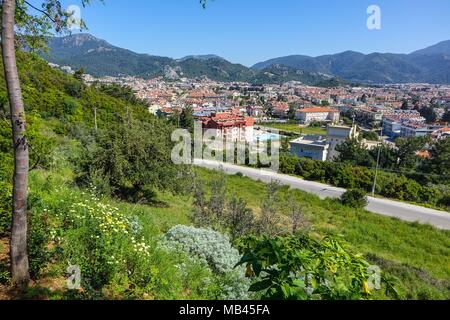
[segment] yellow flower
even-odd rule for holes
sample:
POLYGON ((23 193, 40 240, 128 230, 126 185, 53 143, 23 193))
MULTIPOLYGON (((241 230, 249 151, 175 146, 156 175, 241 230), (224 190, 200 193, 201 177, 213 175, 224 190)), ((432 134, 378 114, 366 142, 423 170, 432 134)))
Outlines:
POLYGON ((368 282, 366 280, 363 285, 363 288, 365 293, 370 295, 371 293, 368 282))

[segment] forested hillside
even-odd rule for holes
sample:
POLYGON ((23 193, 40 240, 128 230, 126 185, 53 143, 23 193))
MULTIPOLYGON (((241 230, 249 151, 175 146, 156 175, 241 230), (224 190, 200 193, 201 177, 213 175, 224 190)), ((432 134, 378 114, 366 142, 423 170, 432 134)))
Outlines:
POLYGON ((33 284, 23 292, 11 290, 8 266, 8 239, 10 232, 12 157, 10 125, 4 79, 0 77, 0 298, 74 299, 232 299, 449 299, 449 233, 430 227, 373 215, 361 209, 347 207, 334 200, 322 200, 299 191, 289 190, 274 183, 269 185, 250 181, 240 176, 226 177, 209 171, 174 165, 170 159, 172 144, 170 136, 174 128, 170 121, 151 116, 143 103, 137 100, 129 89, 118 87, 87 87, 77 78, 52 69, 39 57, 18 52, 19 68, 28 120, 27 136, 30 142, 31 162, 29 205, 29 243, 30 268, 33 284), (369 286, 367 269, 372 263, 381 266, 381 287, 377 290, 369 286), (67 288, 66 281, 69 266, 81 268, 80 288, 67 288))
POLYGON ((281 68, 270 67, 266 70, 256 71, 240 64, 235 64, 215 55, 197 56, 190 56, 177 60, 166 57, 155 56, 146 54, 139 54, 132 51, 114 46, 103 40, 88 34, 76 34, 65 37, 57 37, 49 39, 49 53, 42 55, 49 61, 62 65, 68 65, 74 68, 83 68, 90 74, 97 77, 106 76, 116 76, 127 75, 148 78, 162 76, 172 80, 183 77, 192 78, 198 78, 207 77, 212 80, 229 82, 238 81, 244 81, 254 83, 281 83, 293 80, 302 82, 306 84, 315 84, 331 78, 321 74, 295 70, 289 70, 285 67, 281 68))
POLYGON ((318 72, 335 76, 351 81, 365 83, 406 83, 419 82, 434 83, 438 84, 443 83, 448 84, 450 81, 450 76, 449 72, 450 68, 450 41, 443 41, 433 46, 408 54, 380 53, 363 54, 358 52, 348 51, 336 54, 313 57, 301 55, 296 55, 277 58, 255 64, 252 68, 256 70, 262 70, 274 65, 281 65, 292 68, 296 70, 302 70, 310 72, 318 72))

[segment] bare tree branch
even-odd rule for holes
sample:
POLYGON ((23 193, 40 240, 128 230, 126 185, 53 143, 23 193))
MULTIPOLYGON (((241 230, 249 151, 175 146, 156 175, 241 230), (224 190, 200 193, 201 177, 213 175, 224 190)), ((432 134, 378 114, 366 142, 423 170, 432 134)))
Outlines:
POLYGON ((29 1, 24 0, 25 3, 32 8, 37 11, 40 12, 49 18, 52 22, 56 23, 56 20, 53 18, 45 11, 36 7, 28 2, 29 1))

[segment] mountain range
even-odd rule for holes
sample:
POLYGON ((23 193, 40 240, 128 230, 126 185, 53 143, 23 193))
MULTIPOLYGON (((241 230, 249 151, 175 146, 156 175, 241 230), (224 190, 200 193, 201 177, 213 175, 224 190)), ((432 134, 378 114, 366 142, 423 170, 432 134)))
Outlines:
POLYGON ((114 46, 89 34, 77 34, 64 37, 49 38, 49 53, 43 55, 48 61, 61 65, 68 65, 75 69, 84 68, 87 73, 97 77, 129 75, 147 78, 160 76, 174 80, 181 77, 196 78, 207 77, 212 80, 223 81, 246 81, 254 83, 265 83, 270 82, 279 83, 294 80, 310 84, 326 81, 331 77, 310 72, 301 72, 293 68, 282 66, 277 67, 271 66, 258 71, 239 64, 234 64, 216 55, 201 55, 189 56, 179 59, 175 59, 145 54, 139 54, 132 51, 114 46))
POLYGON ((312 57, 301 55, 296 55, 272 59, 267 61, 255 64, 252 68, 256 70, 262 70, 272 65, 277 64, 288 66, 295 69, 334 75, 353 82, 374 83, 405 83, 409 82, 414 83, 418 82, 435 83, 450 83, 450 41, 444 41, 433 46, 408 54, 374 53, 366 55, 358 52, 348 51, 332 55, 325 55, 317 57, 312 57))
POLYGON ((359 83, 405 83, 416 82, 439 83, 450 83, 450 41, 445 41, 431 47, 408 54, 375 53, 366 55, 358 52, 348 51, 338 54, 313 57, 298 55, 278 58, 258 63, 250 68, 240 64, 234 64, 217 55, 195 55, 177 59, 138 53, 114 46, 89 34, 77 34, 64 37, 49 38, 49 53, 44 55, 48 61, 62 65, 68 65, 76 69, 83 67, 89 73, 95 76, 112 76, 129 75, 147 78, 159 76, 174 80, 181 77, 196 78, 207 77, 213 80, 222 81, 245 81, 253 83, 280 83, 292 80, 314 85, 320 84, 325 86, 329 83, 334 85, 348 82, 359 83))

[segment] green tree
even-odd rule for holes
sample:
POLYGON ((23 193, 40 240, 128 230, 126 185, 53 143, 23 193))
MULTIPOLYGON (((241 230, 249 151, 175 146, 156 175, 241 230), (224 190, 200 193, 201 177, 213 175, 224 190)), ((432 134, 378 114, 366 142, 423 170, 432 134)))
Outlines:
POLYGON ((289 107, 289 109, 287 115, 288 119, 293 120, 295 119, 295 117, 297 109, 294 104, 293 106, 292 103, 289 107))
POLYGON ((419 111, 421 115, 421 116, 425 118, 427 123, 430 124, 432 124, 436 122, 438 117, 434 107, 430 106, 431 107, 422 107, 419 111))
POLYGON ((357 165, 370 167, 374 167, 375 160, 371 156, 369 151, 364 145, 360 139, 356 138, 350 138, 345 141, 337 146, 336 150, 339 154, 336 160, 339 162, 348 162, 357 165))
POLYGON ((330 104, 328 100, 322 100, 321 103, 322 106, 329 106, 330 104))
POLYGON ((401 168, 406 168, 413 169, 417 166, 419 159, 416 153, 424 148, 429 139, 428 137, 409 137, 407 138, 398 138, 396 141, 398 164, 401 168))
POLYGON ((85 75, 85 69, 83 68, 81 68, 76 71, 75 71, 74 75, 75 79, 79 80, 80 81, 84 80, 83 79, 84 73, 85 75))
POLYGON ((364 131, 362 134, 362 138, 371 141, 379 141, 380 138, 378 134, 374 131, 364 131))
POLYGON ((442 118, 442 121, 448 123, 446 124, 450 123, 450 108, 448 108, 445 112, 442 118))
POLYGON ((188 130, 191 132, 193 132, 194 128, 194 123, 193 110, 192 106, 187 106, 187 107, 183 109, 180 115, 180 127, 188 130))
POLYGON ((140 103, 144 104, 143 101, 139 101, 139 100, 136 96, 134 91, 131 87, 118 84, 104 84, 95 87, 98 89, 98 90, 107 94, 110 96, 122 99, 133 104, 140 103))
POLYGON ((431 157, 426 161, 424 165, 427 172, 439 175, 447 176, 446 179, 450 179, 450 138, 440 140, 433 144, 433 145, 429 151, 431 157))
POLYGON ((154 202, 156 189, 166 189, 178 191, 180 186, 177 178, 182 181, 182 167, 174 165, 170 158, 172 143, 170 139, 171 128, 166 122, 156 119, 146 122, 131 119, 117 124, 110 124, 110 129, 99 133, 96 144, 86 147, 78 181, 82 183, 92 183, 104 191, 122 199, 134 202, 154 202))
POLYGON ((387 144, 384 143, 379 146, 371 150, 370 149, 370 154, 373 159, 377 159, 379 153, 379 167, 382 168, 387 169, 391 169, 396 167, 398 162, 398 158, 396 150, 394 148, 387 144))
POLYGON ((402 103, 401 109, 404 110, 409 110, 409 105, 408 100, 404 99, 402 103))

